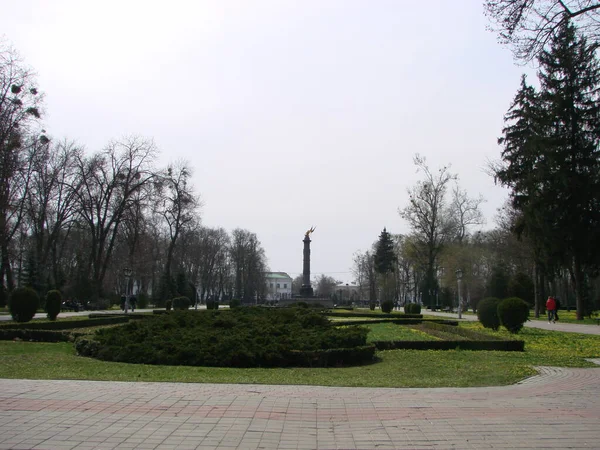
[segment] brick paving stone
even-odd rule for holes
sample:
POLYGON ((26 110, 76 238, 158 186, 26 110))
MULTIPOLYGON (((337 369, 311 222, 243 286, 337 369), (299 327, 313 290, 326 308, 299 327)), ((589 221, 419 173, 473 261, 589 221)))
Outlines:
POLYGON ((392 389, 298 386, 226 385, 208 384, 14 380, 0 380, 0 449, 34 448, 39 449, 164 449, 290 449, 341 448, 354 449, 387 448, 405 449, 562 448, 600 448, 600 368, 588 369, 539 367, 539 375, 512 386, 480 388, 392 389))

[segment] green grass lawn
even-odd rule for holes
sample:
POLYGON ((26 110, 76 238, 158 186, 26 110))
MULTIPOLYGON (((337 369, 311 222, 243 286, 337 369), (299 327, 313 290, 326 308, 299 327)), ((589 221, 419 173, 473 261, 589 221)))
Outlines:
POLYGON ((367 326, 371 330, 367 337, 367 342, 382 341, 395 341, 403 340, 412 341, 435 340, 439 339, 425 332, 420 330, 413 326, 402 326, 391 323, 378 323, 367 326))
MULTIPOLYGON (((587 316, 581 321, 576 319, 576 311, 574 310, 569 311, 563 310, 559 310, 559 322, 579 324, 597 325, 598 323, 596 319, 600 316, 596 315, 591 318, 587 316)), ((530 314, 530 320, 548 321, 547 313, 540 314, 540 317, 536 319, 533 312, 532 310, 530 314)))
MULTIPOLYGON (((600 336, 593 336, 525 328, 517 337, 526 341, 524 352, 468 351, 437 351, 393 350, 377 352, 378 361, 370 365, 357 367, 248 369, 140 365, 106 362, 76 356, 73 344, 63 342, 59 344, 0 341, 0 378, 63 379, 221 383, 294 384, 337 386, 392 387, 458 387, 504 385, 514 383, 535 373, 533 366, 594 367, 583 358, 600 357, 600 336)), ((420 331, 395 324, 371 324, 369 340, 390 340, 428 338, 420 331)), ((460 323, 465 327, 487 333, 509 336, 506 331, 495 332, 483 329, 479 323, 460 323)))

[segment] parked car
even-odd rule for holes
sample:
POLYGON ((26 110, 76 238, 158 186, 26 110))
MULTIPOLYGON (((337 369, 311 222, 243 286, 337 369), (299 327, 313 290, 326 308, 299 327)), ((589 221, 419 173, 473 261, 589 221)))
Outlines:
POLYGON ((66 311, 73 311, 77 312, 85 309, 84 308, 83 306, 80 302, 72 300, 68 300, 63 302, 61 306, 61 310, 66 311))

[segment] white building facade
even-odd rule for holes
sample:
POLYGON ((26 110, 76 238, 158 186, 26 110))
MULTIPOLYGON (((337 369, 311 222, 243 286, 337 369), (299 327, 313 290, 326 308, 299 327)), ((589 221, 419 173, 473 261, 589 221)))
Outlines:
POLYGON ((267 291, 267 300, 273 300, 290 299, 292 296, 292 279, 286 272, 267 272, 265 275, 267 291))

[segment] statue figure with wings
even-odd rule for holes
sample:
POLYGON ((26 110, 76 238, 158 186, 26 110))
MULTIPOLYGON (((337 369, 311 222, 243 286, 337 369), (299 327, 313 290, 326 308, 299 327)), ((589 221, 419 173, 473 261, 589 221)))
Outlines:
POLYGON ((307 237, 312 233, 313 233, 316 228, 317 227, 312 226, 309 230, 306 231, 305 236, 307 236, 307 237))

